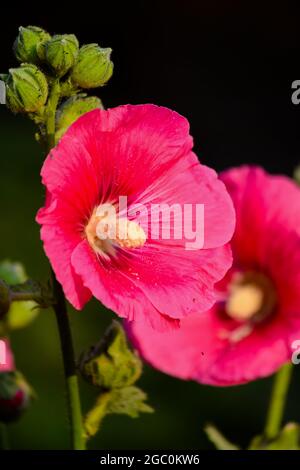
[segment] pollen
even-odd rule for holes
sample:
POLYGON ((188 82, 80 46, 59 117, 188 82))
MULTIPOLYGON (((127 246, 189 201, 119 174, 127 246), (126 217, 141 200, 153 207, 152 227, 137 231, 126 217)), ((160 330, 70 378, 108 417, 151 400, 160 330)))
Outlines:
POLYGON ((123 217, 119 217, 114 206, 106 204, 96 207, 85 228, 85 236, 93 250, 99 254, 114 255, 117 247, 128 249, 139 248, 143 247, 147 239, 144 229, 136 222, 123 217))
POLYGON ((243 322, 251 321, 258 322, 262 321, 274 311, 276 304, 276 293, 272 283, 266 276, 260 273, 255 273, 249 272, 239 276, 232 282, 228 299, 226 303, 226 313, 232 318, 238 321, 243 322))

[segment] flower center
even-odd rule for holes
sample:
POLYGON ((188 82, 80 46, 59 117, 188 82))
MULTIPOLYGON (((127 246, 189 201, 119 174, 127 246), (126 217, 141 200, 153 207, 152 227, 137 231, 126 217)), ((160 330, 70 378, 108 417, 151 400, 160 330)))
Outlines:
POLYGON ((116 209, 112 204, 103 204, 94 209, 92 216, 90 218, 88 223, 85 228, 85 235, 90 245, 96 253, 114 255, 116 246, 129 249, 142 247, 145 243, 147 238, 143 228, 136 222, 128 220, 127 218, 118 216, 116 209))
POLYGON ((275 289, 271 281, 264 274, 255 272, 248 272, 244 274, 237 274, 236 277, 231 284, 229 295, 225 308, 227 315, 238 321, 243 322, 249 321, 258 322, 262 321, 272 313, 276 305, 277 298, 275 289))

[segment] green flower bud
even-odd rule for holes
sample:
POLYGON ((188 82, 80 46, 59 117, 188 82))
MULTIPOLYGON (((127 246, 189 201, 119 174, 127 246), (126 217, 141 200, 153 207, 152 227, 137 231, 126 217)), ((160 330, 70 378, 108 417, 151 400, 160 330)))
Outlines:
MULTIPOLYGON (((58 76, 62 77, 74 64, 78 55, 79 48, 79 44, 77 39, 75 35, 55 35, 50 41, 45 44, 45 59, 56 73, 58 76)), ((39 53, 42 57, 43 53, 42 48, 40 48, 39 53)))
POLYGON ((72 81, 81 88, 86 88, 86 89, 99 87, 105 85, 112 75, 113 71, 113 63, 110 59, 112 49, 108 48, 102 48, 96 44, 88 44, 81 47, 76 64, 73 68, 71 74, 72 81))
POLYGON ((11 302, 11 295, 9 286, 2 280, 0 278, 0 319, 6 315, 9 310, 11 302))
POLYGON ((79 117, 87 112, 96 109, 104 109, 101 101, 98 97, 92 96, 88 96, 84 93, 77 95, 72 97, 66 100, 63 104, 58 110, 56 116, 56 141, 58 141, 72 123, 76 121, 79 117))
POLYGON ((51 35, 41 28, 34 26, 28 26, 26 27, 19 27, 19 34, 15 41, 13 48, 16 58, 21 62, 25 62, 38 63, 39 59, 37 52, 37 47, 42 44, 51 39, 51 35))
POLYGON ((42 72, 34 64, 23 64, 21 67, 9 70, 9 75, 6 84, 6 93, 7 103, 10 109, 15 113, 20 112, 37 112, 46 102, 48 94, 48 86, 46 78, 42 72))

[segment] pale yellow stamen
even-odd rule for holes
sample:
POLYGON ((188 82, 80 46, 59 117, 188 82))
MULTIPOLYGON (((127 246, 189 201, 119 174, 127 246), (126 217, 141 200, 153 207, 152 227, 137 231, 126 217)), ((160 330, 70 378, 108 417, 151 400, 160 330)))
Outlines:
POLYGON ((143 247, 147 238, 143 228, 137 223, 126 218, 119 217, 105 211, 105 209, 101 215, 101 205, 95 209, 88 223, 85 228, 85 235, 90 245, 94 251, 101 254, 102 253, 110 255, 114 255, 116 246, 128 249, 143 247))
POLYGON ((264 275, 260 273, 248 272, 242 275, 238 275, 232 282, 229 295, 225 309, 228 316, 240 322, 255 321, 260 321, 267 317, 274 310, 276 303, 276 292, 270 280, 264 275))
POLYGON ((234 289, 229 298, 226 305, 226 310, 229 315, 234 318, 241 321, 249 320, 251 318, 262 308, 264 296, 264 293, 261 288, 253 284, 249 284, 247 285, 237 287, 239 288, 234 289))

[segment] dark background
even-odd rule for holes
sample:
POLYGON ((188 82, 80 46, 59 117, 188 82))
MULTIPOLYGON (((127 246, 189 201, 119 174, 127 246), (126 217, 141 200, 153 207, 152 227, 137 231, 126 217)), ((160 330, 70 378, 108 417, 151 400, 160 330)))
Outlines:
MULTIPOLYGON (((52 33, 75 33, 81 43, 97 42, 104 47, 112 47, 115 72, 108 86, 100 90, 99 94, 107 107, 128 103, 154 103, 167 106, 186 116, 190 121, 196 149, 201 161, 219 170, 247 162, 258 163, 270 171, 291 175, 294 168, 300 161, 300 108, 291 103, 291 82, 300 78, 300 53, 299 13, 291 3, 246 6, 245 2, 217 2, 192 0, 151 1, 81 3, 72 5, 25 2, 20 5, 12 2, 1 5, 0 49, 1 73, 16 65, 11 49, 19 25, 40 25, 52 33)), ((157 413, 146 415, 136 421, 126 417, 107 417, 101 432, 90 445, 95 448, 211 448, 202 430, 205 422, 212 421, 231 439, 245 446, 253 435, 262 430, 271 384, 269 379, 234 388, 215 388, 179 381, 146 367, 141 383, 157 413)), ((23 261, 31 277, 47 279, 48 264, 39 241, 39 231, 34 219, 36 211, 43 203, 43 190, 40 184, 39 172, 43 158, 40 148, 33 138, 34 127, 21 116, 12 116, 4 106, 0 106, 0 212, 1 216, 0 257, 23 261)), ((54 316, 45 310, 31 326, 12 335, 18 368, 25 373, 37 392, 38 398, 20 422, 9 427, 13 447, 39 449, 66 448, 69 442, 65 416, 62 367, 54 316)), ((93 300, 83 313, 70 311, 77 352, 98 340, 113 315, 93 300)), ((299 371, 295 370, 286 419, 300 420, 299 391, 299 371)), ((95 396, 94 391, 82 382, 83 404, 87 410, 95 396)))

